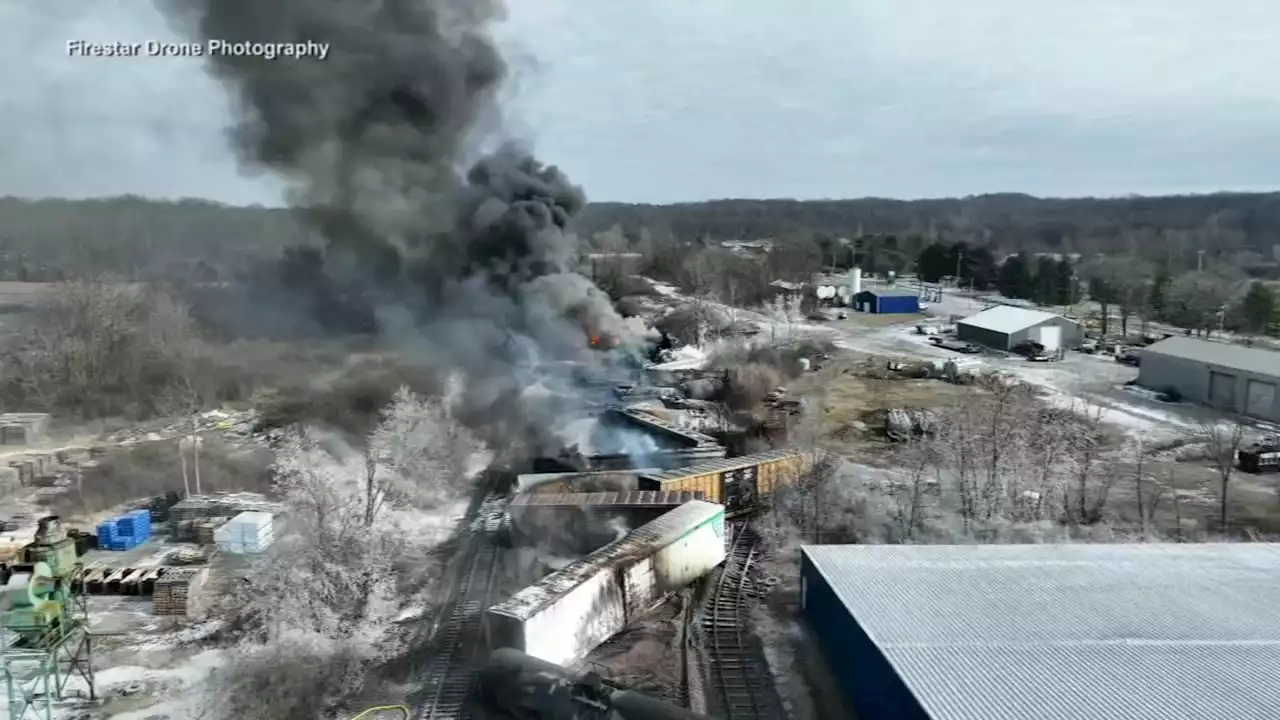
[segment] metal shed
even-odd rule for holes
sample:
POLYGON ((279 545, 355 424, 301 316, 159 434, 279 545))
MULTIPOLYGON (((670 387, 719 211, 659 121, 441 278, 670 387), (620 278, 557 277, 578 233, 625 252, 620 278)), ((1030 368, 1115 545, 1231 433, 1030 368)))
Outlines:
POLYGON ((1160 391, 1174 389, 1186 399, 1266 421, 1280 422, 1280 394, 1276 391, 1280 380, 1280 352, 1260 348, 1174 335, 1141 350, 1138 382, 1141 386, 1160 391))
POLYGON ((883 314, 911 314, 920 312, 919 297, 914 294, 899 292, 863 290, 854 296, 855 308, 863 312, 883 314))
POLYGON ((1001 350, 1008 350, 1025 341, 1039 342, 1049 352, 1062 348, 1070 348, 1079 344, 1084 338, 1084 331, 1080 324, 1067 318, 1047 312, 1003 305, 990 308, 957 323, 957 337, 962 340, 1001 350))
POLYGON ((1280 544, 1164 544, 973 546, 809 546, 802 548, 801 589, 803 611, 858 717, 903 720, 1043 720, 1191 718, 1198 720, 1272 720, 1280 716, 1280 616, 1273 610, 1280 589, 1280 544))

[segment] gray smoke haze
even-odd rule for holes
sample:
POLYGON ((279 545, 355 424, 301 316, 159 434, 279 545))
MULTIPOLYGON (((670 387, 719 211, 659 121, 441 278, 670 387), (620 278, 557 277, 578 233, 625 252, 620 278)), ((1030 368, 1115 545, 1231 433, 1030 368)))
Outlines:
POLYGON ((544 166, 521 148, 509 144, 471 164, 482 132, 498 126, 497 93, 507 69, 487 30, 501 15, 501 3, 469 0, 382 0, 370 3, 329 0, 157 0, 160 7, 182 31, 201 41, 330 43, 326 60, 221 55, 209 58, 212 73, 225 82, 239 106, 233 141, 244 166, 269 169, 289 180, 291 202, 327 242, 326 273, 376 299, 382 332, 409 347, 434 368, 461 372, 465 378, 462 414, 487 430, 542 438, 583 403, 584 384, 563 369, 563 360, 606 361, 606 355, 589 349, 589 336, 633 337, 603 291, 572 271, 577 244, 567 225, 586 199, 556 168, 544 166))

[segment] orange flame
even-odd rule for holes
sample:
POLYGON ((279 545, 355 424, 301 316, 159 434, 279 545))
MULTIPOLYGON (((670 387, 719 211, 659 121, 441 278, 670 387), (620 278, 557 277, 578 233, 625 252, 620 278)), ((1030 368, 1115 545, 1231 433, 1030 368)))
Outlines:
POLYGON ((593 335, 589 337, 589 342, 592 347, 598 347, 600 344, 600 336, 593 335))

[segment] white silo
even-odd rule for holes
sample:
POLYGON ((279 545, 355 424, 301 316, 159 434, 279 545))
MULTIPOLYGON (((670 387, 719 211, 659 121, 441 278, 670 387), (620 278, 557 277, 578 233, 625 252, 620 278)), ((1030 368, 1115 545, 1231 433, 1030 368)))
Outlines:
POLYGON ((862 291, 862 269, 854 267, 851 272, 849 285, 851 298, 855 296, 862 291))

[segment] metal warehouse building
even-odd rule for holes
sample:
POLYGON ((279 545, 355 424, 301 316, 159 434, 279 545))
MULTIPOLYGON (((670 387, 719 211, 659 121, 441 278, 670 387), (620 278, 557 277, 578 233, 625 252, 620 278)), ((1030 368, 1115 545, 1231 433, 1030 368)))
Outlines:
POLYGON ((854 296, 855 307, 858 311, 883 314, 911 314, 920 312, 919 297, 913 294, 899 292, 863 290, 854 296))
POLYGON ((1074 347, 1084 339, 1084 331, 1079 323, 1058 315, 1042 311, 999 305, 957 322, 957 337, 962 340, 1001 350, 1008 350, 1027 340, 1038 342, 1049 352, 1062 348, 1074 347))
POLYGON ((1202 403, 1267 421, 1280 422, 1280 397, 1276 390, 1280 377, 1280 352, 1174 335, 1141 350, 1138 383, 1147 388, 1163 391, 1173 388, 1189 401, 1202 403))
POLYGON ((1280 593, 1280 544, 1231 544, 1031 545, 981 546, 807 546, 802 549, 801 588, 803 610, 837 679, 842 683, 858 718, 907 720, 1274 720, 1280 717, 1280 615, 1274 608, 1280 593))

